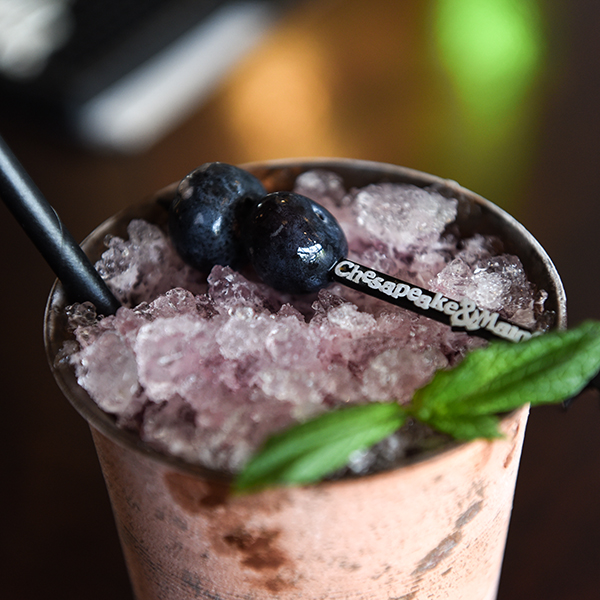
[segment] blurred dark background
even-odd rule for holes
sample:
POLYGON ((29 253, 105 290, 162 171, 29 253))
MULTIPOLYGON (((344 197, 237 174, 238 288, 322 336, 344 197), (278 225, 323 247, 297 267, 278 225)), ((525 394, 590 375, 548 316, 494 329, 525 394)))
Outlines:
MULTIPOLYGON (((566 285, 571 325, 600 314, 599 164, 600 154, 600 3, 593 0, 330 0, 299 0, 199 98, 191 110, 172 115, 169 128, 148 143, 132 147, 90 148, 89 140, 70 139, 58 122, 41 119, 37 108, 15 111, 6 95, 0 117, 0 132, 78 240, 113 212, 180 178, 204 161, 220 160, 233 163, 291 156, 346 156, 400 164, 456 180, 507 209, 523 222, 549 251, 566 285)), ((131 595, 108 500, 87 426, 59 393, 46 364, 42 342, 42 313, 54 277, 4 206, 0 205, 0 262, 2 270, 1 419, 2 464, 1 597, 9 599, 131 599, 131 595)), ((500 600, 589 600, 598 598, 600 583, 600 410, 597 394, 588 391, 566 413, 558 408, 534 409, 529 422, 499 594, 500 600)))

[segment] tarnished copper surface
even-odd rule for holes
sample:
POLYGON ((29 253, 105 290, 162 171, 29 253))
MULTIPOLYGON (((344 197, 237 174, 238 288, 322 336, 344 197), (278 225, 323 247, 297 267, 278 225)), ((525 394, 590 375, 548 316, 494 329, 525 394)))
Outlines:
POLYGON ((507 437, 492 442, 478 441, 451 449, 427 460, 385 473, 350 480, 322 483, 313 486, 270 490, 246 496, 230 496, 226 484, 183 473, 114 442, 91 428, 106 481, 136 598, 140 600, 184 600, 198 598, 261 600, 339 599, 444 598, 455 600, 494 599, 503 553, 528 410, 526 406, 504 420, 502 427, 507 437))

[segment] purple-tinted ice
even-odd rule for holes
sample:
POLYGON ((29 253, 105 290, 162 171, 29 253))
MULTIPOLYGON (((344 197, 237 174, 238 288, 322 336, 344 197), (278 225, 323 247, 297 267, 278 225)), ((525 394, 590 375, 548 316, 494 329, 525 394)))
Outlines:
MULTIPOLYGON (((126 305, 114 316, 97 321, 85 305, 70 309, 80 348, 71 358, 80 383, 105 411, 115 414, 119 425, 137 429, 143 439, 159 449, 214 468, 238 470, 269 434, 337 406, 374 401, 408 402, 416 389, 428 382, 436 370, 455 364, 468 349, 481 345, 483 341, 336 284, 310 297, 292 299, 225 267, 215 266, 210 274, 200 274, 185 266, 175 253, 166 235, 157 227, 139 220, 130 224, 128 241, 113 237, 98 267, 110 287, 126 305)), ((318 171, 302 175, 295 188, 325 205, 339 220, 347 235, 351 259, 452 297, 468 296, 485 308, 498 311, 527 325, 535 321, 536 294, 516 257, 494 254, 492 241, 478 236, 460 242, 445 233, 446 226, 456 218, 456 201, 413 186, 384 184, 347 192, 336 174, 318 171)), ((379 446, 377 457, 397 456, 404 452, 402 437, 392 437, 379 446)), ((358 471, 379 459, 365 453, 353 457, 351 467, 358 471)))
POLYGON ((109 237, 106 241, 108 248, 103 254, 101 260, 96 263, 96 269, 104 279, 110 282, 111 289, 120 302, 127 306, 134 306, 144 300, 153 298, 175 287, 185 287, 199 293, 203 288, 201 279, 195 271, 183 262, 165 235, 157 226, 136 219, 131 221, 127 230, 129 239, 125 240, 118 237, 109 237))

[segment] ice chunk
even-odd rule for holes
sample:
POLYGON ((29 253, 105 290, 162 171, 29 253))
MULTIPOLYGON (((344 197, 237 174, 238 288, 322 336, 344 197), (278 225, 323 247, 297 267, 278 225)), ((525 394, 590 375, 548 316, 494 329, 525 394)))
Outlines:
POLYGON ((346 190, 341 176, 336 173, 320 169, 316 169, 300 174, 295 181, 294 191, 299 194, 306 196, 318 202, 323 203, 324 199, 328 199, 337 205, 341 205, 346 196, 346 190))
POLYGON ((202 302, 189 291, 182 288, 173 288, 155 299, 150 304, 146 303, 139 305, 135 308, 135 313, 142 315, 149 319, 162 318, 168 318, 188 314, 194 316, 201 316, 208 317, 216 312, 211 307, 211 302, 202 302))
POLYGON ((203 378, 210 376, 210 368, 207 364, 213 357, 218 356, 218 347, 214 338, 215 328, 212 321, 204 322, 194 319, 188 315, 178 317, 159 318, 141 327, 136 339, 134 350, 138 361, 140 382, 144 387, 149 398, 156 402, 167 400, 175 394, 185 396, 192 387, 202 387, 203 378))
POLYGON ((126 306, 134 306, 145 300, 152 299, 174 287, 183 287, 199 293, 204 287, 201 274, 187 266, 177 254, 166 235, 155 225, 135 219, 128 226, 128 241, 116 236, 107 238, 108 249, 102 254, 102 259, 95 264, 96 268, 116 297, 126 306))
POLYGON ((65 312, 69 322, 69 327, 72 329, 76 329, 79 327, 88 327, 95 322, 97 315, 95 306, 90 302, 85 302, 81 303, 76 303, 65 308, 65 312))
POLYGON ((111 413, 124 411, 138 392, 138 376, 135 358, 130 348, 116 332, 106 331, 95 339, 94 344, 86 347, 75 357, 76 373, 79 384, 90 393, 100 407, 104 410, 111 413))
POLYGON ((235 312, 239 309, 250 309, 254 312, 259 313, 266 310, 267 299, 266 294, 261 291, 261 286, 257 285, 229 267, 224 267, 217 265, 212 270, 208 278, 209 289, 208 294, 215 304, 218 311, 225 314, 235 312))
POLYGON ((274 320, 267 316, 255 313, 252 307, 239 307, 231 312, 230 317, 216 333, 216 340, 219 345, 219 353, 227 360, 235 360, 240 361, 254 356, 258 358, 272 332, 274 320))
POLYGON ((430 192, 412 185, 398 185, 387 183, 370 185, 354 192, 354 210, 357 222, 373 238, 399 249, 431 243, 438 238, 448 224, 455 219, 457 211, 457 200, 446 198, 435 192, 430 192))
POLYGON ((433 291, 438 291, 451 298, 460 299, 465 297, 471 299, 481 308, 502 313, 505 317, 525 326, 532 326, 535 322, 535 289, 528 280, 523 266, 517 256, 501 255, 472 261, 459 256, 450 263, 436 276, 431 285, 433 291))
POLYGON ((422 353, 416 352, 411 348, 405 347, 403 348, 391 348, 376 355, 368 364, 363 375, 364 394, 366 398, 388 400, 394 399, 400 402, 408 402, 412 395, 413 391, 423 386, 432 378, 435 371, 448 365, 448 361, 441 351, 432 349, 422 353))
POLYGON ((353 331, 359 331, 365 333, 373 329, 376 323, 375 318, 370 314, 359 311, 355 305, 349 303, 345 303, 339 306, 333 307, 328 311, 327 318, 329 323, 344 330, 353 331))

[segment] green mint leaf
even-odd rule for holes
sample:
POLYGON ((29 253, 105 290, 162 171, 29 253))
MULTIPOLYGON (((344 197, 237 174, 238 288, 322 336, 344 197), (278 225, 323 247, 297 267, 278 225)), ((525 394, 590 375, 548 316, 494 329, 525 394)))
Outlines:
POLYGON ((348 407, 326 413, 271 437, 240 473, 234 484, 235 491, 244 492, 276 485, 287 485, 312 483, 346 465, 350 456, 354 451, 366 449, 390 435, 402 426, 407 416, 406 411, 396 403, 370 403, 370 404, 348 407))
POLYGON ((479 428, 477 417, 490 417, 496 414, 511 411, 526 403, 534 405, 556 403, 577 395, 600 369, 600 321, 586 321, 573 330, 552 332, 516 344, 503 342, 491 344, 488 348, 472 352, 453 370, 438 372, 430 383, 416 392, 411 413, 418 419, 443 432, 463 440, 479 437, 494 437, 499 434, 490 427, 489 420, 483 419, 479 428))
POLYGON ((502 437, 502 434, 499 428, 500 418, 495 415, 470 415, 466 414, 454 415, 445 415, 435 414, 428 424, 437 431, 445 433, 457 440, 464 441, 468 441, 480 438, 491 439, 502 437))

